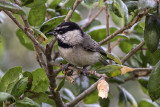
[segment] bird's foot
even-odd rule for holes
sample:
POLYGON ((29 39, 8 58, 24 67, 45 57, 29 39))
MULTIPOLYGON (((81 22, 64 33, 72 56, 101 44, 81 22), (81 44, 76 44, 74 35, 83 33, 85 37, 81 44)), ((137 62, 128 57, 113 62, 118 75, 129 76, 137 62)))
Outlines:
POLYGON ((82 71, 82 75, 85 75, 86 77, 87 73, 87 69, 88 65, 87 65, 85 66, 84 66, 82 71))

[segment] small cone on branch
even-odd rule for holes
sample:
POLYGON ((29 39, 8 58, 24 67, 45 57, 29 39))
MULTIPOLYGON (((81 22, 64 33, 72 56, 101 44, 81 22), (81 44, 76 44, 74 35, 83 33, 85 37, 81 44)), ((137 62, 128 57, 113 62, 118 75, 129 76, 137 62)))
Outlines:
POLYGON ((98 96, 102 98, 103 100, 103 98, 107 98, 108 96, 109 88, 109 84, 104 80, 100 80, 98 83, 97 87, 98 91, 98 96))

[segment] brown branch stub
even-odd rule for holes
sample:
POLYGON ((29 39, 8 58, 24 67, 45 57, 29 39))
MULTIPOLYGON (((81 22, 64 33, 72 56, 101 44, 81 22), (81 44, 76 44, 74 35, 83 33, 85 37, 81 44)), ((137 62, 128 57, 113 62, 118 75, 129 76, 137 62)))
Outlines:
POLYGON ((125 26, 122 28, 118 30, 111 35, 106 38, 98 43, 101 45, 105 43, 105 42, 111 39, 117 35, 121 33, 127 29, 131 28, 132 26, 140 20, 141 20, 143 16, 146 16, 151 9, 146 9, 143 13, 139 12, 137 16, 126 26, 125 26))
POLYGON ((73 6, 73 7, 68 13, 64 20, 65 22, 69 21, 72 16, 73 13, 77 7, 81 2, 83 0, 76 0, 73 6))
POLYGON ((143 40, 136 48, 132 50, 124 57, 123 58, 121 62, 122 62, 123 65, 126 60, 127 60, 135 53, 144 46, 145 42, 143 40))
POLYGON ((73 100, 71 102, 67 103, 67 107, 74 107, 77 103, 83 99, 88 95, 94 91, 95 90, 96 90, 98 82, 103 79, 104 79, 102 76, 101 78, 87 89, 79 95, 73 100))

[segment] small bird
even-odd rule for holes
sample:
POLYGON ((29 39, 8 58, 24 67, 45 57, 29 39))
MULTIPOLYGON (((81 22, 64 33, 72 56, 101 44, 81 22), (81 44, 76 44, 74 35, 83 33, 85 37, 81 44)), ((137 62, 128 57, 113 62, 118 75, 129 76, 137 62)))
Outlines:
POLYGON ((87 69, 86 68, 90 65, 92 65, 99 61, 104 65, 108 65, 109 64, 101 55, 107 56, 106 52, 104 51, 98 43, 91 38, 91 36, 84 32, 82 30, 79 26, 79 25, 73 22, 63 22, 57 26, 52 32, 47 33, 47 34, 56 36, 57 40, 58 40, 58 44, 59 52, 62 58, 68 62, 68 63, 79 67, 83 67, 83 74, 85 74, 87 69))

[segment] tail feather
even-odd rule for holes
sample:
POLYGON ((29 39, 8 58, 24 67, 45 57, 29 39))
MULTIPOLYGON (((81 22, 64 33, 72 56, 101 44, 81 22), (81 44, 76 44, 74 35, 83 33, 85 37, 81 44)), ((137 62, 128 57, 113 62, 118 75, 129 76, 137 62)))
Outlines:
POLYGON ((99 60, 104 66, 106 65, 110 65, 109 64, 102 56, 99 60))

